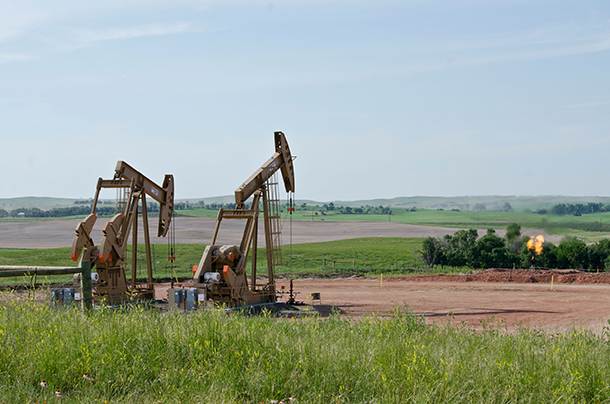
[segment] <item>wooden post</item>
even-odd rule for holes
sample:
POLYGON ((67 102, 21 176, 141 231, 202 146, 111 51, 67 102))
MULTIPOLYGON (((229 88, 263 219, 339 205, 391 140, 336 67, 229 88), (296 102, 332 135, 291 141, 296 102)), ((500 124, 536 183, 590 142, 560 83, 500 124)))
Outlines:
POLYGON ((82 302, 82 306, 85 311, 91 311, 93 303, 92 294, 91 266, 90 260, 83 260, 81 264, 82 265, 81 280, 82 302))

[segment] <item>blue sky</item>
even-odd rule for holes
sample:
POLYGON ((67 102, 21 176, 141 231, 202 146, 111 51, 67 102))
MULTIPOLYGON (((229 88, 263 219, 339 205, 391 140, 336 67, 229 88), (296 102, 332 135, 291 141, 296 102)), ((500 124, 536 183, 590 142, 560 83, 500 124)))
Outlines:
POLYGON ((610 147, 610 1, 548 0, 266 1, 26 1, 0 1, 0 171, 4 180, 0 197, 37 196, 91 198, 98 177, 110 178, 117 160, 124 160, 158 183, 166 172, 176 176, 176 198, 199 198, 230 194, 273 153, 273 131, 284 131, 296 160, 296 198, 329 201, 424 195, 610 195, 607 176, 610 147))

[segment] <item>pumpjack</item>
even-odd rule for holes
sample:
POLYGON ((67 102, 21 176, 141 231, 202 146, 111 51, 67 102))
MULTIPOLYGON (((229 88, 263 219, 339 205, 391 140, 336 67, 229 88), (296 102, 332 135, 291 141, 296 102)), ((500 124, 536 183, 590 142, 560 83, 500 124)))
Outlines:
POLYGON ((281 173, 286 192, 295 192, 293 159, 284 134, 280 132, 274 132, 275 153, 235 191, 236 208, 230 210, 221 208, 218 213, 215 229, 211 243, 206 248, 198 265, 194 267, 193 287, 197 289, 198 298, 200 302, 210 299, 216 303, 231 306, 239 306, 263 303, 274 303, 276 299, 276 289, 274 275, 275 266, 281 265, 280 212, 276 173, 281 173), (222 221, 226 219, 246 220, 242 238, 239 245, 217 245, 216 241, 222 221), (259 218, 262 205, 267 263, 267 281, 262 283, 257 280, 257 250, 259 218), (247 265, 250 252, 250 284, 248 284, 247 265), (250 208, 246 209, 246 202, 252 197, 250 208))
POLYGON ((89 254, 87 258, 97 270, 99 279, 93 293, 94 302, 113 304, 136 300, 150 300, 154 298, 154 285, 146 194, 159 203, 159 220, 157 237, 166 236, 169 230, 173 213, 174 197, 174 180, 171 174, 166 174, 161 187, 123 161, 119 161, 116 166, 114 176, 110 181, 99 178, 90 214, 76 226, 71 255, 73 261, 83 260, 85 254, 89 254), (100 191, 105 188, 116 188, 120 196, 117 201, 117 212, 105 226, 99 247, 94 244, 91 233, 97 219, 96 212, 100 191), (137 276, 138 217, 140 207, 143 227, 147 272, 147 282, 138 283, 137 276), (132 245, 131 280, 129 283, 126 275, 126 252, 130 231, 132 231, 131 240, 132 245))

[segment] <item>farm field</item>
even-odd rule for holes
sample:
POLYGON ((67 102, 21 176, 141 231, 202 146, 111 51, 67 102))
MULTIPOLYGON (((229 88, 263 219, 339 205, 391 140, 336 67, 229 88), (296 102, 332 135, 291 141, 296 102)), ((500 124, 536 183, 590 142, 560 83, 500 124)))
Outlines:
MULTIPOLYGON (((403 273, 417 267, 418 259, 416 251, 421 245, 421 238, 360 238, 318 243, 296 244, 292 246, 292 264, 290 258, 290 246, 284 246, 285 265, 277 268, 276 275, 280 277, 337 276, 370 273, 403 273)), ((169 266, 167 245, 154 245, 153 254, 154 261, 153 273, 156 278, 167 278, 174 276, 189 280, 192 276, 192 266, 198 264, 205 247, 199 244, 176 244, 175 249, 176 259, 172 269, 169 266)), ((0 265, 55 266, 73 266, 77 265, 70 259, 70 248, 23 250, 0 250, 0 265)), ((266 257, 264 249, 259 248, 257 263, 259 274, 265 275, 266 270, 266 257)), ((70 280, 71 275, 50 278, 38 277, 37 282, 56 282, 70 280)), ((0 278, 0 283, 18 284, 26 281, 21 278, 0 278)), ((145 274, 145 262, 137 265, 141 277, 145 274)), ((128 246, 128 263, 130 263, 131 246, 128 246)), ((144 251, 144 245, 139 246, 140 251, 144 251)))
MULTIPOLYGON (((292 225, 292 242, 296 244, 332 241, 363 237, 417 237, 422 238, 430 236, 439 237, 456 232, 460 228, 452 227, 428 226, 397 223, 372 222, 294 221, 292 225)), ((79 219, 68 220, 9 222, 0 222, 0 249, 23 248, 53 248, 68 247, 73 244, 74 230, 80 221, 79 219)), ((207 244, 212 240, 216 219, 181 217, 175 219, 175 239, 177 244, 207 244)), ((225 220, 222 225, 218 240, 218 244, 232 244, 241 239, 244 222, 225 220)), ((93 242, 99 242, 104 227, 109 218, 98 218, 92 233, 93 242)), ((290 222, 283 222, 282 245, 290 244, 290 222)), ((156 238, 151 229, 151 244, 167 244, 167 238, 156 238)), ((505 234, 505 229, 499 229, 497 234, 501 235, 505 234)), ((259 229, 259 239, 263 239, 263 231, 259 229)), ((151 221, 151 228, 156 225, 154 217, 151 221)), ((541 234, 536 230, 531 230, 532 235, 541 234)), ((143 239, 143 232, 140 231, 139 240, 143 239)), ((485 234, 485 230, 481 228, 480 235, 485 234)))
MULTIPOLYGON (((323 215, 309 207, 307 211, 298 209, 293 213, 293 220, 300 221, 320 222, 320 221, 397 223, 426 226, 455 228, 504 229, 509 223, 518 223, 523 228, 538 229, 550 235, 565 236, 576 236, 593 241, 610 234, 610 212, 578 216, 566 215, 542 215, 534 213, 516 212, 468 212, 441 210, 418 210, 413 212, 402 209, 392 209, 392 215, 370 214, 342 214, 337 211, 328 211, 323 215)), ((199 209, 178 211, 180 215, 196 217, 216 217, 215 210, 199 209)), ((282 219, 288 219, 285 212, 282 219)))
MULTIPOLYGON (((423 212, 420 216, 420 223, 416 224, 376 221, 325 220, 321 221, 294 220, 292 224, 292 240, 294 244, 331 241, 362 237, 441 237, 446 234, 452 234, 462 228, 478 227, 470 223, 462 223, 463 220, 447 221, 447 214, 461 212, 439 212, 439 216, 434 212, 423 212), (424 213, 429 214, 431 218, 426 219, 424 213), (434 220, 438 220, 437 224, 433 225, 434 220)), ((71 246, 75 228, 81 219, 22 221, 13 218, 9 221, 0 220, 0 249, 18 248, 57 248, 71 246)), ((175 217, 176 240, 177 244, 205 244, 211 241, 216 219, 192 217, 175 217)), ((224 221, 219 236, 219 244, 233 243, 241 238, 244 225, 234 221, 224 221)), ((479 234, 484 235, 488 227, 495 227, 498 235, 503 237, 507 223, 513 223, 513 218, 504 214, 496 214, 489 212, 490 221, 480 225, 479 234), (492 222, 493 215, 500 215, 492 222)), ((522 234, 534 236, 540 234, 544 235, 546 240, 557 243, 563 238, 564 234, 552 234, 539 227, 534 227, 535 223, 529 223, 533 226, 522 226, 522 234)), ((99 218, 92 233, 94 241, 100 240, 104 225, 108 222, 109 218, 99 218)), ((570 231, 565 230, 566 234, 582 234, 594 241, 610 233, 570 231)), ((290 221, 283 221, 282 244, 290 244, 290 221)), ((152 244, 166 244, 168 240, 151 236, 152 244)), ((375 215, 360 215, 365 219, 370 219, 375 215)), ((337 215, 337 219, 347 216, 359 215, 337 215)), ((154 217, 151 221, 151 226, 156 226, 154 217)), ((409 212, 417 215, 421 212, 409 212)))
MULTIPOLYGON (((297 242, 328 241, 324 236, 325 231, 320 231, 320 226, 332 226, 327 223, 366 223, 367 227, 359 229, 390 229, 397 224, 418 226, 431 227, 429 235, 434 236, 439 232, 433 228, 449 229, 476 228, 482 230, 490 228, 501 230, 511 223, 518 223, 523 229, 537 229, 538 234, 554 235, 557 240, 567 236, 574 236, 593 242, 610 235, 610 212, 587 214, 581 216, 541 214, 520 212, 466 212, 446 210, 427 210, 407 211, 401 208, 392 208, 392 215, 372 214, 342 214, 336 210, 322 213, 311 208, 304 210, 298 208, 292 216, 293 226, 298 226, 293 233, 296 238, 308 238, 297 242), (322 239, 312 240, 310 230, 315 231, 322 239)), ((11 218, 0 219, 0 242, 5 242, 0 247, 7 247, 5 231, 14 238, 13 246, 18 242, 24 243, 31 239, 41 238, 49 234, 49 228, 59 237, 56 242, 47 241, 48 247, 60 247, 59 242, 65 242, 72 237, 73 231, 79 219, 72 217, 52 220, 47 218, 36 219, 28 218, 19 219, 11 218)), ((200 243, 199 239, 210 240, 213 227, 213 223, 219 211, 213 209, 194 208, 176 211, 177 235, 183 238, 181 243, 200 243)), ((290 225, 289 217, 285 211, 282 215, 282 221, 285 228, 290 225)), ((97 226, 101 229, 101 224, 106 222, 109 218, 100 218, 97 226)), ((230 230, 240 225, 224 223, 230 230)), ((424 230, 417 236, 426 237, 424 230)))

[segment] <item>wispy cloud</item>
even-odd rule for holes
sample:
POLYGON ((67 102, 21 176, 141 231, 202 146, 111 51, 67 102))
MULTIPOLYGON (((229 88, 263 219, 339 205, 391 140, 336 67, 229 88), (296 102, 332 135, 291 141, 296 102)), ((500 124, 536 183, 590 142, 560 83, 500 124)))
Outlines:
POLYGON ((419 54, 408 63, 401 67, 396 67, 388 71, 389 74, 398 74, 430 71, 465 66, 518 61, 551 59, 606 51, 610 49, 610 21, 607 26, 594 29, 586 29, 576 26, 545 28, 538 29, 531 32, 517 33, 493 39, 467 38, 459 38, 429 43, 403 46, 402 53, 410 55, 419 54))
POLYGON ((19 62, 31 60, 36 59, 32 56, 26 55, 24 54, 10 53, 0 53, 0 64, 2 64, 14 62, 19 62))
POLYGON ((588 101, 580 103, 568 105, 564 108, 569 109, 594 108, 606 106, 610 105, 610 100, 608 99, 596 99, 594 100, 588 101))
POLYGON ((69 34, 67 38, 64 38, 58 41, 60 50, 74 50, 91 46, 96 43, 106 41, 125 40, 146 37, 172 35, 194 32, 200 32, 203 28, 192 23, 186 22, 175 22, 167 24, 149 24, 117 28, 109 28, 96 30, 76 28, 67 30, 69 34))
POLYGON ((37 7, 26 7, 20 4, 13 2, 8 2, 0 0, 0 8, 3 12, 0 12, 0 42, 5 42, 17 38, 24 33, 44 23, 48 16, 46 11, 37 7))

